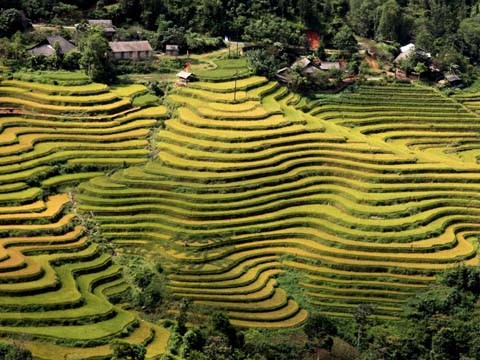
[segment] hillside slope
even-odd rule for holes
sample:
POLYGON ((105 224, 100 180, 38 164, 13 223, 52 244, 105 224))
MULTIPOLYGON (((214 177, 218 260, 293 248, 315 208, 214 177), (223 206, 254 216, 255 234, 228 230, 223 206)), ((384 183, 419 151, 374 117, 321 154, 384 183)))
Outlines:
POLYGON ((96 178, 80 187, 80 210, 94 214, 105 236, 128 252, 161 255, 169 265, 169 286, 176 295, 191 299, 197 304, 226 310, 235 325, 262 327, 287 327, 300 325, 308 315, 275 280, 287 271, 299 274, 304 306, 334 316, 350 316, 358 304, 374 304, 375 314, 383 319, 395 318, 408 298, 432 281, 436 272, 460 264, 478 264, 477 244, 478 222, 478 188, 480 169, 477 164, 445 154, 445 149, 463 137, 475 133, 453 123, 477 124, 478 118, 459 104, 428 89, 413 86, 365 87, 356 94, 310 104, 264 78, 250 77, 236 81, 228 79, 196 83, 171 95, 169 101, 178 105, 176 113, 157 134, 158 158, 144 166, 122 170, 109 177, 96 178))

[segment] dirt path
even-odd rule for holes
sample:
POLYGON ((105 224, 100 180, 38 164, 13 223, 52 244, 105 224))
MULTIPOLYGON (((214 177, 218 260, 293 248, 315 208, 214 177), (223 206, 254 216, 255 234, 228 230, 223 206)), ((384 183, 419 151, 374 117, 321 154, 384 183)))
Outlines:
POLYGON ((370 56, 366 56, 365 59, 372 69, 377 72, 380 71, 377 61, 372 57, 370 56))

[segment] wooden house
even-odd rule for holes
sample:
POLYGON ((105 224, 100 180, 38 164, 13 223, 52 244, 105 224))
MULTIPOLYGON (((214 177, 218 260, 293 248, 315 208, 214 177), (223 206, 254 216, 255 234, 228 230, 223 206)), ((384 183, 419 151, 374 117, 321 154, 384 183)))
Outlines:
POLYGON ((152 47, 148 41, 117 41, 113 42, 109 42, 109 44, 111 51, 110 55, 112 59, 117 60, 147 60, 152 58, 154 53, 152 47))
POLYGON ((166 45, 165 54, 169 56, 175 56, 175 57, 179 55, 179 46, 177 45, 166 45))

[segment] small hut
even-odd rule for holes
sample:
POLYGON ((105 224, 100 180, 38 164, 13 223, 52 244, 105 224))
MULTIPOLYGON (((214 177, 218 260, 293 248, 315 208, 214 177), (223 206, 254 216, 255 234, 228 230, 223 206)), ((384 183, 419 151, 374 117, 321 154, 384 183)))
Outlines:
POLYGON ((177 45, 166 45, 166 47, 165 54, 169 56, 175 56, 175 57, 179 55, 179 46, 177 45))
POLYGON ((196 79, 195 75, 191 73, 184 70, 183 70, 176 74, 178 81, 177 79, 176 85, 179 86, 188 86, 189 83, 196 80, 196 79))

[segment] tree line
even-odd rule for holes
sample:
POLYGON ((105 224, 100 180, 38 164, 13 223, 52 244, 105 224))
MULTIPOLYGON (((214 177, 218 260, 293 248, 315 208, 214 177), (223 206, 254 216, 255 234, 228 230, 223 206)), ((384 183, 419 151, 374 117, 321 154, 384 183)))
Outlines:
MULTIPOLYGON (((413 41, 420 47, 434 54, 439 54, 447 48, 468 56, 474 63, 480 59, 480 6, 478 0, 289 0, 203 0, 190 2, 178 0, 74 0, 1 0, 0 9, 21 9, 32 22, 49 22, 53 20, 74 22, 79 21, 86 16, 111 18, 118 26, 140 24, 148 31, 158 31, 160 27, 166 32, 166 24, 171 34, 188 31, 214 37, 225 36, 236 39, 281 41, 298 42, 298 38, 289 34, 299 29, 311 29, 319 31, 326 45, 330 45, 334 37, 342 27, 349 26, 358 35, 383 41, 397 42, 403 44, 413 41), (279 30, 277 24, 288 31, 273 32, 269 30, 279 30)), ((0 35, 11 35, 14 30, 9 24, 18 24, 21 19, 11 12, 4 11, 0 17, 0 35)))

